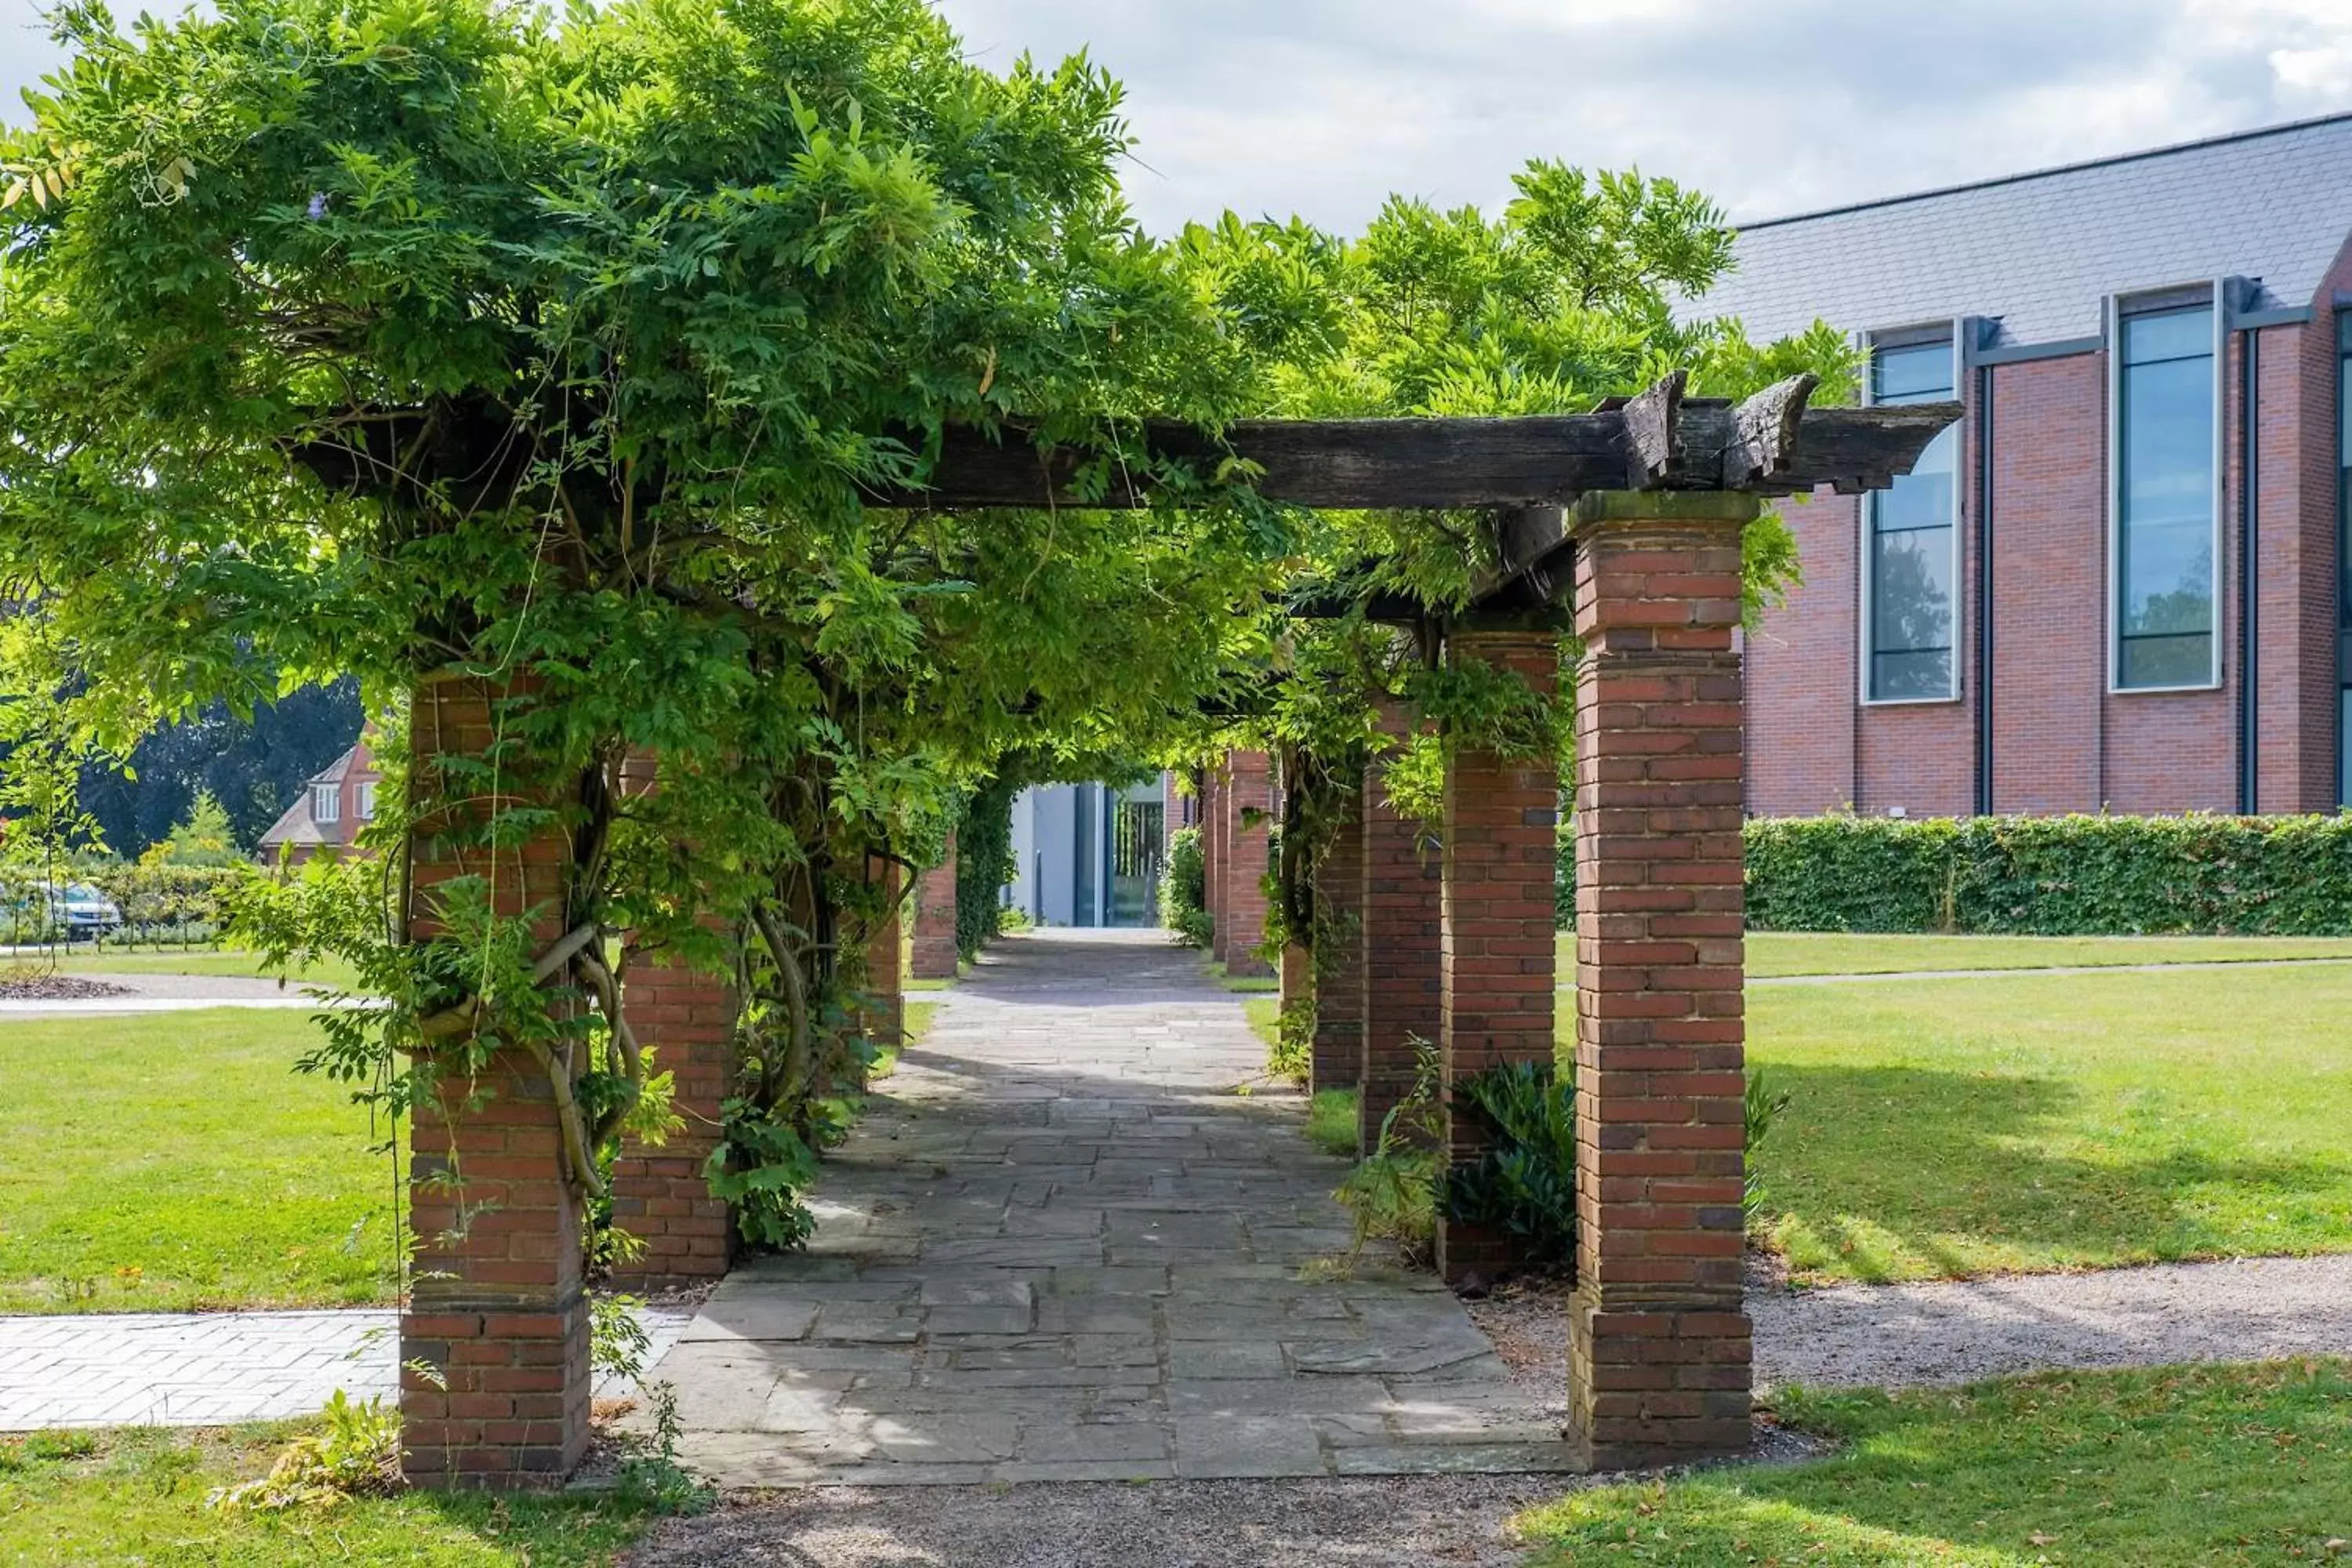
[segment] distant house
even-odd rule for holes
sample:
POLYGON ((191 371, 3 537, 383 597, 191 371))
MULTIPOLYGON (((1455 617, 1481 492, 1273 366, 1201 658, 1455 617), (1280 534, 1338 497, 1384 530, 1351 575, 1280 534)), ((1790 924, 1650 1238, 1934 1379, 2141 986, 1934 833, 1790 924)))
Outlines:
POLYGON ((364 738, 309 780, 300 796, 258 840, 262 861, 275 866, 282 856, 298 865, 319 854, 337 854, 351 847, 362 826, 374 817, 379 773, 364 738))

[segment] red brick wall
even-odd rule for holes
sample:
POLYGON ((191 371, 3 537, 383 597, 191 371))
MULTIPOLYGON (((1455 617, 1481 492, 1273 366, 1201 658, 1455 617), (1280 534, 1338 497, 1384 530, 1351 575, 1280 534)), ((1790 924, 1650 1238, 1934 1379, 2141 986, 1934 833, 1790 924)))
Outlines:
MULTIPOLYGON (((416 1485, 515 1488, 557 1485, 585 1454, 590 1384, 580 1208, 566 1184, 553 1091, 546 1076, 528 1057, 508 1052, 476 1078, 444 1082, 438 1110, 421 1110, 411 1122, 411 1231, 418 1251, 401 1324, 403 1469, 416 1485), (412 1363, 436 1369, 432 1377, 409 1368, 412 1363)), ((413 855, 412 928, 420 938, 434 934, 432 890, 458 875, 479 874, 491 881, 494 909, 510 916, 542 909, 536 933, 544 942, 561 934, 570 847, 555 833, 497 852, 464 847, 448 818, 421 822, 413 855)), ((495 685, 452 679, 420 686, 414 698, 412 741, 419 798, 429 798, 437 756, 480 755, 492 744, 495 685)))
POLYGON ((1314 1089, 1357 1087, 1363 1070, 1362 1026, 1365 976, 1362 911, 1364 883, 1364 798, 1360 789, 1342 801, 1331 842, 1314 875, 1316 929, 1313 939, 1313 990, 1317 1016, 1310 1066, 1310 1087, 1314 1089))
POLYGON ((1855 499, 1824 494, 1808 500, 1783 502, 1780 513, 1797 536, 1803 582, 1790 590, 1784 605, 1769 610, 1746 643, 1750 699, 1757 721, 1751 748, 1747 806, 1758 816, 1801 816, 1831 811, 1856 803, 1857 514, 1855 499))
POLYGON ((1742 1310, 1744 1044, 1741 659, 1732 637, 1738 613, 1740 497, 1591 496, 1580 508, 1574 619, 1585 649, 1576 682, 1578 1239, 1570 1346, 1571 1427, 1596 1469, 1745 1449, 1749 1440, 1750 1331, 1742 1310))
POLYGON ((625 1140, 614 1163, 612 1190, 613 1222, 645 1244, 641 1257, 614 1269, 614 1285, 630 1289, 656 1289, 722 1277, 733 1259, 736 1233, 728 1204, 710 1194, 703 1166, 719 1141, 724 1100, 734 1090, 736 1002, 731 978, 640 956, 632 962, 625 975, 624 1005, 639 1043, 654 1050, 654 1070, 674 1074, 674 1108, 686 1123, 657 1147, 625 1140))
MULTIPOLYGON (((1557 820, 1559 788, 1556 762, 1550 754, 1512 756, 1462 744, 1448 760, 1444 797, 1440 970, 1440 1095, 1447 1157, 1456 1165, 1476 1161, 1488 1144, 1483 1123, 1454 1112, 1453 1087, 1486 1068, 1521 1062, 1550 1062, 1555 1058, 1557 820)), ((1559 639, 1554 631, 1455 631, 1447 637, 1449 665, 1482 664, 1509 673, 1548 699, 1559 690, 1559 639)), ((1501 1231, 1454 1224, 1440 1216, 1436 1242, 1438 1269, 1451 1282, 1478 1272, 1490 1276, 1525 1262, 1517 1239, 1501 1231)))
POLYGON ((913 979, 954 979, 958 973, 959 953, 956 931, 957 910, 957 868, 955 837, 949 834, 940 863, 921 873, 914 904, 914 921, 909 967, 913 979))
POLYGON ((1264 884, 1269 863, 1269 832, 1274 815, 1275 800, 1270 758, 1264 752, 1230 752, 1226 759, 1228 784, 1224 795, 1225 851, 1221 866, 1223 913, 1217 925, 1219 954, 1234 976, 1270 976, 1275 967, 1255 951, 1265 939, 1267 902, 1264 884))
MULTIPOLYGON (((2222 530, 2216 593, 2224 681, 2213 691, 2108 694, 2107 358, 2103 353, 1997 365, 1995 376, 1995 810, 2005 812, 2235 810, 2239 801, 2238 712, 2242 375, 2234 332, 2223 371, 2222 530)), ((1974 376, 1962 462, 1961 701, 1950 704, 1868 707, 1858 702, 1859 500, 1827 497, 1787 507, 1807 579, 1747 642, 1750 717, 1748 810, 1760 815, 1804 815, 1851 804, 1862 812, 1958 816, 1973 809, 1976 748, 1976 552, 1980 542, 1974 376)), ((2314 323, 2265 328, 2261 339, 2258 805, 2265 811, 2332 810, 2336 795, 2336 437, 2333 298, 2352 284, 2352 247, 2315 299, 2314 323)))
MULTIPOLYGON (((1365 966, 1360 1143, 1372 1148, 1387 1114, 1412 1089, 1418 1068, 1416 1039, 1434 1046, 1441 1032, 1442 850, 1435 832, 1394 810, 1388 800, 1378 763, 1367 772, 1361 909, 1365 966)), ((1381 702, 1382 728, 1391 736, 1406 733, 1405 710, 1392 699, 1381 702)))

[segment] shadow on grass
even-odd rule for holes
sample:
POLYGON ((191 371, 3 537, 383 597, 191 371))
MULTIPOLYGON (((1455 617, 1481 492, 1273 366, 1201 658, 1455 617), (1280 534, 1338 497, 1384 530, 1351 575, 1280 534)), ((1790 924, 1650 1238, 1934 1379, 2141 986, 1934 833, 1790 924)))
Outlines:
POLYGON ((2098 1563, 2150 1565, 2325 1560, 2352 1504, 2352 1379, 2342 1363, 2314 1362, 2022 1379, 1955 1390, 1793 1395, 1783 1413, 1795 1423, 1849 1444, 1837 1457, 1800 1466, 1733 1468, 1665 1483, 1632 1484, 1571 1494, 1521 1519, 1543 1565, 1623 1560, 1687 1565, 1772 1562, 1831 1564, 2098 1563))
POLYGON ((2079 1141, 2089 1110, 2075 1086, 2049 1078, 1890 1067, 1774 1065, 1769 1081, 1792 1100, 1758 1155, 1773 1234, 1799 1272, 1869 1280, 1972 1274, 1997 1268, 2196 1257, 2247 1250, 2294 1251, 2345 1227, 2340 1199, 2352 1192, 2352 1170, 2343 1162, 2218 1152, 2146 1133, 2087 1154, 2051 1152, 2079 1141))

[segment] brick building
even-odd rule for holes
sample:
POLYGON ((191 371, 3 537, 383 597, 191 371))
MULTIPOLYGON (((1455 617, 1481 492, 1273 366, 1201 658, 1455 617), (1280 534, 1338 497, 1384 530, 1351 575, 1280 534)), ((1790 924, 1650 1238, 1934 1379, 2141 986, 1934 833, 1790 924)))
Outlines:
POLYGON ((1735 269, 1692 313, 1738 317, 1759 342, 1826 320, 1869 349, 1865 399, 1963 401, 1966 417, 1889 493, 1786 505, 1807 579, 1749 639, 1748 810, 1795 816, 1849 806, 1874 814, 2327 810, 2345 802, 2352 643, 2339 573, 2348 452, 2340 413, 2352 334, 2352 115, 2338 116, 1747 226, 1735 269))
POLYGON ((277 865, 281 856, 298 865, 318 855, 339 856, 355 844, 360 830, 373 819, 381 774, 364 737, 306 783, 297 799, 258 841, 259 858, 267 865, 277 865))

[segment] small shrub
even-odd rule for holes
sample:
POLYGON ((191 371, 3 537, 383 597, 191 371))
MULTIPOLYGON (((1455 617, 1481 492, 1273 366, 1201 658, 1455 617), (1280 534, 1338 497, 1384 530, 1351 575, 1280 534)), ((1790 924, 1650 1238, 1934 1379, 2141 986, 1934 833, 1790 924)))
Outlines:
POLYGON ((276 1511, 331 1504, 352 1497, 390 1495, 403 1486, 399 1460, 400 1417, 396 1409, 388 1409, 380 1396, 355 1403, 339 1387, 322 1411, 323 1429, 299 1436, 283 1450, 266 1477, 236 1486, 215 1489, 205 1500, 214 1508, 256 1511, 276 1511))
POLYGON ((1768 1199, 1768 1191, 1753 1162, 1756 1150, 1765 1140, 1778 1116, 1787 1110, 1792 1097, 1788 1091, 1775 1091, 1768 1085, 1763 1068, 1751 1069, 1746 1079, 1744 1100, 1744 1122, 1747 1160, 1742 1209, 1746 1222, 1752 1226, 1768 1199))
POLYGON ((1273 1040, 1268 1051, 1267 1068, 1268 1077, 1304 1085, 1310 1078, 1313 1038, 1316 1027, 1315 1005, 1310 996, 1286 1001, 1276 1016, 1273 1040))
POLYGON ((650 1349, 650 1338, 636 1312, 643 1303, 637 1297, 627 1293, 597 1294, 591 1298, 591 1362, 594 1372, 638 1383, 643 1373, 645 1358, 650 1349))
POLYGON ((1454 1113, 1475 1119, 1486 1131, 1489 1146, 1476 1162, 1450 1171, 1444 1207, 1450 1221, 1505 1231, 1522 1239, 1526 1259, 1538 1266, 1565 1264, 1572 1255, 1575 1233, 1575 1111, 1572 1079, 1548 1062, 1519 1062, 1491 1068, 1465 1079, 1455 1087, 1454 1113))
POLYGON ((1174 933, 1181 946, 1206 949, 1213 938, 1213 921, 1205 907, 1205 865, 1198 826, 1177 829, 1170 838, 1158 902, 1163 925, 1174 933))
POLYGON ((740 1237, 756 1247, 787 1251, 801 1247, 814 1231, 815 1219, 800 1197, 817 1178, 817 1153, 793 1126, 766 1114, 747 1099, 731 1098, 723 1104, 724 1137, 707 1160, 703 1172, 711 1194, 734 1205, 740 1237))
POLYGON ((1415 1037, 1416 1077, 1412 1089, 1384 1115, 1372 1152, 1358 1162, 1333 1195, 1350 1214, 1354 1235, 1343 1268, 1352 1269, 1367 1243, 1374 1239, 1392 1240, 1409 1263, 1426 1262, 1434 1240, 1440 1167, 1434 1147, 1439 1132, 1435 1099, 1438 1062, 1435 1046, 1415 1037))

